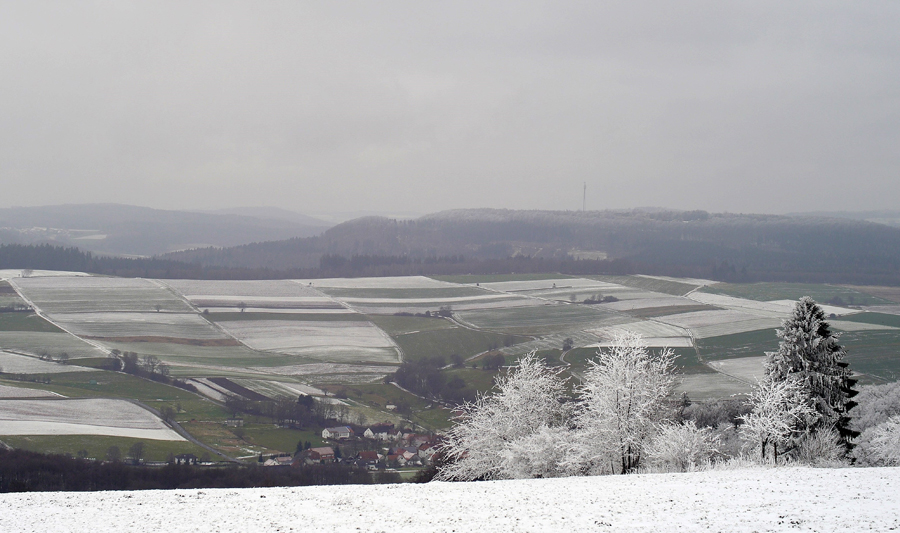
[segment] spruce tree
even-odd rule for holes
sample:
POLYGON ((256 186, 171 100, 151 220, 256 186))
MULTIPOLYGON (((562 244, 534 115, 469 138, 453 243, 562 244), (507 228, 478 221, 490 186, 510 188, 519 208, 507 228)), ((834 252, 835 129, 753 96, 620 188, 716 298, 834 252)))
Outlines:
POLYGON ((832 333, 824 312, 811 297, 803 297, 795 304, 791 317, 785 320, 777 333, 780 340, 778 351, 767 353, 766 371, 768 378, 776 382, 790 379, 797 380, 804 385, 812 400, 819 419, 804 429, 811 431, 833 427, 839 434, 842 442, 848 450, 852 447, 851 440, 860 434, 850 429, 848 411, 857 404, 850 399, 858 393, 853 388, 857 380, 852 379, 848 363, 844 362, 845 351, 838 341, 838 336, 832 333))

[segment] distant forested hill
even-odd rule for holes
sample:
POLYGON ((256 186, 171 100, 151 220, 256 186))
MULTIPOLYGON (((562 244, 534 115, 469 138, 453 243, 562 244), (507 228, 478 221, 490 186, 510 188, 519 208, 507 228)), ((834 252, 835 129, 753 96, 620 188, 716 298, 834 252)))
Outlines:
POLYGON ((329 227, 328 223, 298 214, 270 209, 267 218, 258 210, 238 210, 238 214, 224 213, 203 213, 153 209, 144 207, 114 204, 79 204, 48 206, 0 208, 0 244, 49 244, 66 247, 72 247, 103 254, 148 256, 182 249, 209 246, 231 246, 260 241, 270 241, 317 235, 329 227))
POLYGON ((209 267, 282 270, 307 270, 310 274, 351 275, 441 274, 470 272, 535 271, 544 268, 581 274, 609 271, 709 278, 732 281, 767 280, 900 285, 900 229, 866 221, 831 218, 651 210, 577 212, 476 209, 446 211, 407 221, 373 217, 360 218, 331 228, 320 236, 250 244, 228 248, 206 248, 168 254, 162 258, 209 267))

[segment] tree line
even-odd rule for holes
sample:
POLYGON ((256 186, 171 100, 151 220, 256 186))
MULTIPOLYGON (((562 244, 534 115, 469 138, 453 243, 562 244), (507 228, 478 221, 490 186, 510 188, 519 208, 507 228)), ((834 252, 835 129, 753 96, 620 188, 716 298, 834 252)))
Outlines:
POLYGON ((352 484, 370 484, 374 480, 367 472, 351 466, 339 464, 309 465, 298 467, 270 467, 229 465, 209 466, 197 466, 181 464, 168 464, 162 467, 132 466, 115 460, 104 462, 58 455, 48 455, 22 450, 0 450, 0 492, 132 490, 200 488, 236 488, 352 484))

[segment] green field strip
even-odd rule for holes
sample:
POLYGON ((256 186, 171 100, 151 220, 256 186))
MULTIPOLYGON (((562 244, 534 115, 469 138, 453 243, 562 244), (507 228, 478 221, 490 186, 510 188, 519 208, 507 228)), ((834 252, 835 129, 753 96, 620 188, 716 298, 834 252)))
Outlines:
POLYGON ((434 317, 397 316, 395 315, 367 315, 371 322, 391 336, 422 331, 428 331, 442 329, 451 329, 455 327, 452 322, 444 318, 434 317))
POLYGON ((872 324, 900 328, 900 315, 896 315, 876 312, 861 312, 863 313, 854 314, 840 317, 840 321, 845 321, 872 324))
POLYGON ((844 286, 837 286, 821 284, 781 283, 766 283, 736 284, 720 283, 715 285, 701 288, 699 291, 759 301, 796 300, 807 295, 822 304, 851 305, 887 305, 893 302, 844 286))
POLYGON ((851 370, 868 375, 883 381, 895 381, 900 379, 900 331, 874 331, 846 332, 840 336, 839 342, 845 349, 847 353, 845 361, 849 363, 851 370))
POLYGON ((143 456, 145 461, 166 461, 170 455, 187 454, 193 454, 198 457, 211 456, 212 461, 219 458, 202 447, 187 441, 162 441, 121 437, 85 435, 61 435, 52 436, 39 435, 35 436, 8 436, 2 437, 3 441, 14 448, 48 454, 60 454, 78 456, 81 451, 87 452, 86 457, 105 461, 108 448, 114 446, 118 447, 123 459, 128 456, 129 450, 134 444, 139 442, 144 444, 143 456))
POLYGON ((766 329, 728 335, 699 339, 695 341, 698 354, 702 360, 714 360, 763 355, 767 352, 777 350, 779 341, 775 329, 766 329))
POLYGON ((0 315, 0 331, 18 331, 44 333, 63 333, 61 329, 39 316, 33 313, 23 312, 2 312, 0 315))
POLYGON ((302 430, 278 427, 273 424, 248 424, 243 427, 245 433, 242 439, 252 445, 266 448, 273 453, 278 452, 292 454, 296 451, 298 443, 309 442, 313 448, 328 445, 321 437, 321 430, 307 429, 302 430))
POLYGON ((401 349, 404 355, 404 360, 420 360, 427 357, 440 356, 445 358, 449 362, 452 355, 457 354, 465 358, 488 350, 492 350, 530 340, 524 337, 475 330, 459 327, 440 329, 397 335, 392 337, 401 349))
POLYGON ((677 296, 682 296, 697 288, 699 286, 691 284, 638 276, 619 276, 597 275, 595 276, 584 276, 589 279, 621 285, 628 287, 666 294, 677 296))
MULTIPOLYGON (((71 398, 114 398, 135 399, 143 401, 181 401, 197 398, 195 394, 185 390, 121 373, 100 371, 96 372, 78 372, 48 375, 50 383, 25 382, 29 388, 50 391, 71 398)), ((16 383, 12 380, 0 380, 4 383, 16 383)))
POLYGON ((577 276, 566 275, 557 273, 532 273, 530 274, 506 274, 484 275, 471 274, 461 275, 433 276, 429 276, 433 279, 453 283, 468 284, 502 282, 511 281, 532 281, 554 279, 576 278, 577 276))

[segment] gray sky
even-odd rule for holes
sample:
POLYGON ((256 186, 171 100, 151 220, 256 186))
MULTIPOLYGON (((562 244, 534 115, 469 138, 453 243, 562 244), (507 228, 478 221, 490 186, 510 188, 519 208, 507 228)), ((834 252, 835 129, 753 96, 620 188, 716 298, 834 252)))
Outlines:
POLYGON ((459 207, 581 209, 582 182, 587 182, 588 209, 658 206, 716 211, 781 212, 827 209, 900 209, 900 1, 763 1, 555 2, 314 2, 52 2, 0 0, 0 206, 95 202, 118 202, 176 209, 271 205, 308 213, 358 210, 430 212, 459 207))

